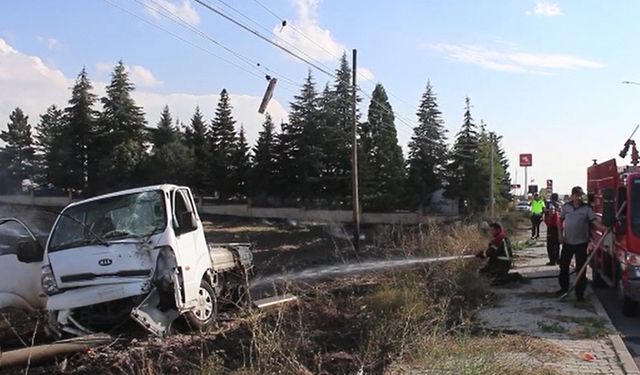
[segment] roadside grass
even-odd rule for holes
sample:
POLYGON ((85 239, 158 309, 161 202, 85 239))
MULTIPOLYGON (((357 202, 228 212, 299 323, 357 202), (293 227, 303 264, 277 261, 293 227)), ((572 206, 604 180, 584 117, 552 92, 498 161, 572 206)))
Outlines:
POLYGON ((582 339, 594 339, 604 337, 610 334, 611 332, 607 325, 605 320, 599 317, 577 317, 572 316, 558 315, 553 318, 561 322, 572 323, 576 324, 576 326, 569 329, 567 333, 571 338, 582 339))
POLYGON ((551 362, 562 356, 567 355, 559 347, 539 339, 527 336, 511 335, 486 336, 480 337, 467 333, 457 333, 459 334, 444 336, 434 335, 427 337, 409 363, 390 372, 393 375, 406 373, 409 368, 418 368, 425 373, 473 375, 491 375, 495 374, 518 375, 530 374, 539 375, 553 375, 561 373, 553 369, 544 367, 545 363, 551 362))
POLYGON ((563 326, 560 322, 556 321, 550 322, 543 321, 539 321, 535 324, 540 328, 542 332, 549 333, 557 333, 562 334, 567 332, 567 328, 563 326))

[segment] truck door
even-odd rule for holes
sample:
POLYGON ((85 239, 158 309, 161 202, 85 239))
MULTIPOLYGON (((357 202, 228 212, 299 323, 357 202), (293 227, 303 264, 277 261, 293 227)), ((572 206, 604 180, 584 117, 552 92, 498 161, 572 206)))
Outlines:
POLYGON ((176 236, 176 258, 178 265, 182 272, 184 289, 183 292, 185 299, 185 307, 189 307, 195 303, 197 298, 202 276, 200 264, 202 261, 202 254, 203 249, 199 249, 199 236, 202 236, 194 206, 189 196, 189 190, 181 188, 174 191, 173 200, 173 206, 174 210, 173 214, 174 228, 176 236))
POLYGON ((44 307, 45 303, 40 281, 43 252, 42 246, 24 224, 16 219, 0 219, 0 308, 14 307, 26 310, 38 309, 44 307))

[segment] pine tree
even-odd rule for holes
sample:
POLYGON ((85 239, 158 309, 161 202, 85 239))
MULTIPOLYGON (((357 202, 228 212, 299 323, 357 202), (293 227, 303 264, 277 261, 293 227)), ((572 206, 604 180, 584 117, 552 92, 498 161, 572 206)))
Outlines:
MULTIPOLYGON (((352 138, 351 134, 354 121, 352 109, 353 103, 353 87, 351 79, 351 70, 345 53, 340 60, 340 65, 335 74, 336 78, 332 90, 326 87, 320 100, 320 108, 322 115, 320 127, 325 139, 322 152, 324 160, 322 163, 323 169, 322 175, 326 185, 326 195, 336 202, 344 202, 346 198, 351 197, 351 148, 352 138)), ((361 100, 356 96, 357 102, 361 100)), ((356 112, 356 120, 358 115, 356 112)))
POLYGON ((252 197, 267 197, 276 193, 276 179, 278 170, 277 165, 278 161, 275 128, 271 116, 267 113, 255 146, 253 150, 251 176, 251 184, 250 189, 252 197))
POLYGON ((63 112, 57 106, 53 105, 48 108, 46 113, 41 116, 40 123, 36 126, 37 134, 37 151, 40 156, 41 181, 38 181, 44 185, 50 184, 57 187, 66 188, 70 187, 68 161, 70 157, 69 150, 69 137, 67 137, 68 127, 65 122, 63 112))
POLYGON ((512 182, 511 177, 509 170, 509 164, 508 159, 501 143, 502 136, 494 135, 495 148, 496 148, 499 161, 500 161, 501 170, 503 171, 503 177, 498 186, 498 190, 501 198, 504 202, 510 202, 513 198, 511 191, 512 182))
POLYGON ((448 184, 446 192, 447 196, 453 198, 458 199, 460 212, 462 213, 478 211, 484 207, 485 200, 486 196, 482 196, 482 191, 479 192, 477 188, 483 182, 479 181, 481 177, 477 168, 476 161, 479 146, 477 126, 474 121, 471 115, 471 107, 470 100, 467 96, 465 100, 465 107, 464 120, 461 129, 458 133, 453 148, 451 161, 447 168, 448 172, 448 184))
POLYGON ((60 187, 82 190, 87 189, 90 171, 97 168, 97 161, 98 155, 92 152, 93 147, 99 147, 95 144, 96 128, 96 112, 92 109, 97 97, 91 92, 93 88, 84 67, 76 79, 68 105, 64 110, 65 127, 64 131, 66 140, 63 144, 61 152, 65 158, 64 163, 67 169, 66 177, 60 187))
POLYGON ((233 119, 232 110, 228 93, 226 89, 222 89, 214 118, 211 123, 211 129, 209 135, 211 150, 213 156, 210 170, 213 178, 212 185, 213 190, 218 192, 221 198, 225 199, 231 196, 235 189, 233 175, 233 165, 234 151, 236 147, 237 138, 234 126, 236 121, 233 119))
POLYGON ((145 149, 146 138, 144 113, 140 107, 136 105, 131 95, 135 87, 130 81, 123 62, 121 60, 114 69, 110 83, 106 88, 106 96, 101 99, 103 107, 99 122, 99 136, 96 140, 98 147, 94 148, 100 151, 102 156, 97 164, 98 186, 116 188, 121 188, 134 185, 140 182, 136 173, 147 156, 145 149))
POLYGON ((319 132, 320 128, 319 123, 320 115, 318 107, 318 99, 313 78, 309 72, 299 94, 294 97, 294 101, 290 103, 291 109, 287 126, 283 129, 288 142, 288 157, 290 170, 286 174, 295 178, 289 181, 292 185, 295 195, 307 203, 318 195, 321 172, 322 149, 320 141, 324 135, 319 132))
POLYGON ((487 206, 491 203, 490 194, 491 184, 493 184, 493 198, 496 205, 501 206, 505 206, 510 200, 510 178, 508 174, 508 169, 505 169, 503 160, 501 154, 502 151, 499 142, 501 138, 494 133, 487 130, 486 124, 481 123, 479 138, 479 150, 476 162, 481 183, 477 188, 477 192, 488 198, 484 199, 487 206), (490 160, 493 151, 493 181, 491 181, 491 175, 490 160))
POLYGON ((235 189, 234 193, 244 197, 248 196, 249 180, 249 175, 251 167, 251 162, 250 149, 246 139, 244 128, 242 124, 237 139, 236 149, 234 153, 233 164, 235 172, 234 174, 235 182, 235 189))
POLYGON ((378 83, 373 91, 368 113, 368 121, 362 127, 362 134, 363 152, 366 156, 368 173, 361 177, 363 187, 362 192, 364 206, 373 210, 390 210, 398 207, 402 197, 405 175, 404 162, 401 148, 398 143, 394 115, 386 93, 382 85, 378 83))
POLYGON ((6 143, 2 152, 4 160, 7 162, 7 171, 9 176, 9 180, 6 185, 16 187, 25 179, 31 179, 33 175, 36 163, 34 149, 34 144, 31 125, 28 122, 28 118, 20 108, 15 108, 9 116, 10 121, 7 125, 7 130, 0 132, 0 139, 6 143))
POLYGON ((208 142, 208 137, 207 128, 199 107, 197 106, 191 120, 190 125, 186 130, 185 135, 186 143, 190 150, 193 158, 192 167, 189 180, 190 186, 200 195, 204 194, 207 189, 208 181, 207 175, 208 175, 211 163, 211 151, 208 142))
POLYGON ((154 183, 169 183, 182 184, 187 183, 192 159, 188 149, 179 133, 178 129, 174 126, 168 106, 165 105, 157 128, 153 134, 153 148, 149 163, 148 170, 153 172, 149 182, 154 183))
POLYGON ((442 187, 446 176, 445 169, 448 158, 448 152, 446 142, 446 131, 437 102, 436 96, 429 81, 428 82, 417 112, 418 124, 409 143, 409 154, 407 164, 408 173, 407 194, 409 203, 413 205, 418 204, 422 208, 430 203, 431 194, 442 187))

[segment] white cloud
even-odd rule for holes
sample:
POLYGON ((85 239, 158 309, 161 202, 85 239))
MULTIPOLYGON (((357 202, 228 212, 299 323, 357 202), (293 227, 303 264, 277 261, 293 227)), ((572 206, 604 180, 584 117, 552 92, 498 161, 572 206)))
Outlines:
POLYGON ((60 44, 58 40, 54 38, 50 37, 46 37, 38 36, 37 38, 39 42, 44 43, 46 44, 48 49, 54 49, 60 47, 60 44))
POLYGON ((191 0, 182 0, 178 5, 174 1, 166 0, 155 0, 151 1, 147 0, 145 3, 145 11, 153 17, 158 20, 162 18, 162 14, 170 13, 183 20, 190 25, 194 26, 200 24, 200 17, 192 5, 191 0))
POLYGON ((375 76, 372 71, 364 67, 360 67, 358 68, 357 69, 357 74, 359 79, 369 80, 373 80, 375 76))
POLYGON ((143 87, 149 87, 161 85, 162 81, 158 80, 149 69, 139 65, 135 65, 127 67, 131 80, 137 85, 143 87))
MULTIPOLYGON (((302 50, 307 56, 320 61, 334 61, 342 55, 345 50, 345 46, 334 39, 331 34, 330 30, 322 28, 318 23, 316 13, 318 4, 318 0, 292 0, 297 12, 297 17, 294 21, 288 20, 288 26, 276 25, 273 30, 274 34, 299 50, 293 52, 300 53, 302 50)), ((286 47, 289 46, 276 39, 275 42, 279 43, 286 47)))
POLYGON ((551 1, 543 0, 537 0, 534 7, 533 11, 524 12, 528 15, 549 16, 559 16, 563 15, 563 13, 559 6, 555 3, 551 1))
POLYGON ((592 69, 605 67, 602 63, 566 54, 540 53, 523 52, 514 50, 492 50, 478 45, 452 44, 443 44, 432 45, 432 47, 450 59, 469 64, 474 64, 492 70, 517 73, 552 74, 554 70, 572 70, 584 68, 588 68, 592 69))
MULTIPOLYGON (((60 107, 66 106, 75 77, 67 77, 61 72, 46 65, 39 57, 26 55, 16 50, 0 37, 0 130, 5 130, 9 115, 16 106, 22 108, 29 117, 30 125, 35 126, 39 121, 39 115, 45 112, 47 107, 54 103, 60 107)), ((173 117, 188 125, 196 105, 199 105, 207 120, 213 118, 219 94, 194 95, 185 93, 160 94, 143 90, 137 90, 132 94, 137 103, 144 108, 149 126, 155 126, 164 105, 169 105, 173 117)), ((265 117, 257 112, 262 99, 261 92, 259 96, 235 94, 230 95, 238 130, 242 122, 247 133, 248 141, 253 145, 265 117)), ((268 109, 277 125, 288 117, 283 106, 274 98, 270 103, 268 109)), ((94 93, 100 96, 104 95, 105 83, 93 78, 94 93)), ((96 67, 109 71, 113 68, 114 64, 100 63, 96 67)), ((99 109, 99 102, 95 109, 99 109)))
MULTIPOLYGON (((131 80, 137 87, 153 87, 162 85, 163 82, 155 77, 151 70, 140 65, 125 65, 125 68, 128 73, 131 80)), ((105 79, 108 77, 107 73, 111 73, 118 62, 99 62, 95 64, 98 75, 97 79, 105 79)))

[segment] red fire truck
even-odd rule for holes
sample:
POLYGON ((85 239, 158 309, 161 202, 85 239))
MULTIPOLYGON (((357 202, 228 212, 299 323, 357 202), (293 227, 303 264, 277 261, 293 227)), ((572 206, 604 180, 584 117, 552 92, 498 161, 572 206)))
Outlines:
POLYGON ((595 252, 590 263, 592 274, 592 282, 595 287, 610 287, 616 289, 622 305, 622 311, 625 316, 635 315, 640 299, 640 167, 638 167, 638 152, 633 141, 629 138, 619 156, 624 158, 631 146, 631 166, 617 166, 615 158, 598 164, 594 159, 594 164, 588 168, 587 177, 588 200, 592 205, 598 218, 596 228, 592 232, 590 250, 595 252))

